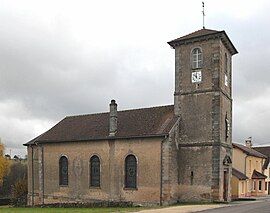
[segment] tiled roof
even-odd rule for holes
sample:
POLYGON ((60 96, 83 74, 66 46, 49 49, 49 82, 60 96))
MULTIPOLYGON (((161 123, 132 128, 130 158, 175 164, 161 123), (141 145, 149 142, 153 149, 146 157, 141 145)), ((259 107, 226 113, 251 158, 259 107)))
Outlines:
POLYGON ((263 166, 263 169, 266 169, 268 166, 270 159, 270 146, 265 146, 261 147, 254 147, 255 150, 267 156, 267 160, 265 162, 263 166))
POLYGON ((248 155, 257 157, 261 158, 265 158, 265 159, 268 157, 259 152, 253 149, 240 144, 234 143, 233 142, 233 147, 236 148, 240 149, 241 150, 248 155))
POLYGON ((239 179, 240 180, 245 180, 249 178, 246 176, 246 175, 239 171, 233 168, 232 169, 232 175, 239 179))
MULTIPOLYGON (((174 105, 169 105, 167 106, 161 106, 157 107, 118 111, 117 130, 116 136, 113 138, 123 138, 146 137, 164 136, 167 135, 175 123, 177 119, 174 115, 174 105)), ((60 142, 81 141, 94 140, 109 139, 109 113, 103 113, 95 114, 72 116, 66 117, 49 130, 41 135, 25 144, 25 145, 34 144, 32 143, 60 142)))
POLYGON ((169 42, 168 43, 171 47, 175 48, 178 45, 186 43, 184 42, 189 42, 196 41, 202 39, 208 39, 213 37, 216 38, 220 38, 225 46, 226 46, 232 55, 236 54, 238 52, 231 41, 227 35, 225 31, 219 31, 208 29, 204 29, 204 28, 199 30, 184 36, 180 37, 169 42))
POLYGON ((169 43, 171 42, 175 42, 184 40, 194 38, 203 36, 211 34, 215 34, 216 33, 221 32, 223 31, 219 31, 208 29, 202 29, 198 30, 187 35, 180 37, 169 42, 169 43))
POLYGON ((254 170, 251 178, 254 179, 263 179, 267 178, 267 176, 255 170, 254 170))
POLYGON ((270 146, 265 146, 261 147, 253 147, 255 150, 267 156, 270 156, 270 146))

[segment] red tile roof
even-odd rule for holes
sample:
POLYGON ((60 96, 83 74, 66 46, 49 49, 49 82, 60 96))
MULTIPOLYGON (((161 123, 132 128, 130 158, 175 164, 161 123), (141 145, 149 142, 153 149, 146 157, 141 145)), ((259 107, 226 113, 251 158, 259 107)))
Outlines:
MULTIPOLYGON (((118 124, 116 136, 115 138, 123 138, 146 137, 164 136, 168 134, 177 119, 174 115, 174 105, 169 105, 167 106, 161 106, 157 107, 118 111, 118 124)), ((103 113, 84 115, 72 116, 66 117, 49 130, 41 135, 25 144, 26 146, 34 143, 59 142, 82 141, 106 139, 109 139, 109 112, 103 113)))
POLYGON ((265 158, 265 159, 268 157, 259 152, 253 149, 240 144, 234 143, 233 142, 233 147, 236 148, 240 149, 242 151, 248 155, 257 157, 261 158, 265 158))

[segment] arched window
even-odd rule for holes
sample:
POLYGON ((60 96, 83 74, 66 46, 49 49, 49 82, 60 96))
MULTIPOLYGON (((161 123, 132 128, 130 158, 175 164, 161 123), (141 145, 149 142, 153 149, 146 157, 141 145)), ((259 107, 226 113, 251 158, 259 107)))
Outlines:
POLYGON ((228 118, 226 113, 225 122, 225 141, 227 141, 229 137, 230 131, 230 123, 228 119, 228 118))
POLYGON ((67 186, 68 184, 68 161, 67 157, 63 156, 59 159, 59 185, 62 186, 67 186))
POLYGON ((98 156, 95 155, 91 157, 90 162, 90 186, 95 187, 100 187, 100 160, 98 156))
POLYGON ((202 52, 200 48, 196 48, 192 50, 192 67, 193 69, 202 68, 202 52))
POLYGON ((128 155, 125 160, 125 188, 137 188, 137 161, 134 155, 128 155))
POLYGON ((226 75, 228 72, 228 60, 227 53, 225 53, 225 59, 224 64, 224 68, 226 75))

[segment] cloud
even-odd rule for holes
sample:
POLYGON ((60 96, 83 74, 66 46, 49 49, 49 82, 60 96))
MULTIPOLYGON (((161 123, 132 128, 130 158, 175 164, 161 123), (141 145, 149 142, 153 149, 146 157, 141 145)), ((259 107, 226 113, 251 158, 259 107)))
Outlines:
MULTIPOLYGON (((201 5, 196 1, 173 1, 169 2, 155 1, 138 1, 134 2, 117 0, 112 2, 104 1, 48 1, 44 2, 36 1, 12 1, 3 1, 0 10, 0 74, 0 135, 8 148, 25 153, 22 144, 45 131, 67 115, 107 111, 109 102, 113 98, 117 100, 120 109, 135 108, 173 103, 174 77, 174 51, 170 49, 166 42, 170 40, 201 28, 201 5)), ((269 3, 265 1, 256 2, 256 7, 249 1, 218 1, 208 1, 206 5, 206 27, 221 30, 225 29, 240 53, 234 57, 234 83, 233 87, 234 109, 233 137, 235 141, 242 141, 249 136, 253 136, 257 143, 267 143, 270 136, 268 129, 268 123, 270 119, 269 106, 270 100, 268 80, 270 76, 268 69, 268 57, 270 53, 270 49, 267 44, 270 36, 267 27, 270 20, 268 15, 269 3)))

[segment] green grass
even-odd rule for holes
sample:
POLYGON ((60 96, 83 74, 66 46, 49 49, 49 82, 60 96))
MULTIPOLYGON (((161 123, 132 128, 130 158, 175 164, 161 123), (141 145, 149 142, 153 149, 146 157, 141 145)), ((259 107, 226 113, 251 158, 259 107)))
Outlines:
POLYGON ((0 207, 0 213, 34 213, 38 212, 43 213, 65 213, 69 212, 76 213, 110 213, 117 212, 117 213, 132 212, 142 210, 143 208, 138 207, 122 208, 118 207, 106 208, 27 208, 29 207, 24 208, 4 207, 0 207))

